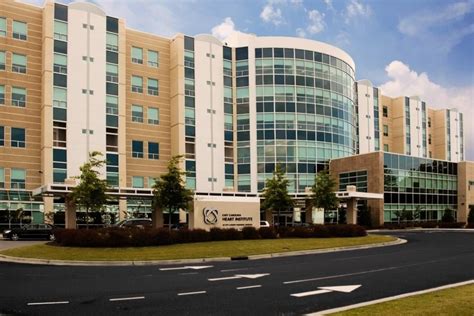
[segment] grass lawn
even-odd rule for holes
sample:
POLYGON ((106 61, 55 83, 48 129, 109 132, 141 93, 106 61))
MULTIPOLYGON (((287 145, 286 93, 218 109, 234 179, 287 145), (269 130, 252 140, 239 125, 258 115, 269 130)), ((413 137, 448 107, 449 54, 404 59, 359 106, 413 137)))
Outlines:
POLYGON ((370 235, 365 237, 345 238, 296 238, 292 239, 220 241, 171 245, 167 246, 132 248, 88 248, 62 247, 44 244, 15 248, 2 251, 0 254, 17 257, 64 260, 110 260, 114 261, 127 260, 152 260, 185 259, 242 256, 303 250, 318 249, 360 245, 393 241, 396 238, 388 236, 370 235))
POLYGON ((474 284, 453 288, 414 296, 354 309, 343 312, 330 314, 332 316, 348 316, 371 315, 409 316, 430 315, 443 315, 470 316, 474 315, 474 305, 473 301, 474 295, 474 284))

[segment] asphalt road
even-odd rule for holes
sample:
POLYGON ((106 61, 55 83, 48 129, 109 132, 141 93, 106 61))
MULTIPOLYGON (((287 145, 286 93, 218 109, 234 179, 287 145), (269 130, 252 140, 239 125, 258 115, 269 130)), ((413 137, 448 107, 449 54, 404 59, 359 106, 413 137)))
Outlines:
POLYGON ((120 315, 124 314, 161 315, 299 315, 445 285, 474 279, 474 233, 448 232, 425 232, 392 233, 408 240, 406 244, 381 248, 259 260, 208 263, 191 265, 207 268, 197 269, 170 269, 186 266, 79 267, 28 265, 0 263, 0 314, 4 313, 32 315, 120 315), (351 288, 331 288, 341 286, 354 286, 351 288))

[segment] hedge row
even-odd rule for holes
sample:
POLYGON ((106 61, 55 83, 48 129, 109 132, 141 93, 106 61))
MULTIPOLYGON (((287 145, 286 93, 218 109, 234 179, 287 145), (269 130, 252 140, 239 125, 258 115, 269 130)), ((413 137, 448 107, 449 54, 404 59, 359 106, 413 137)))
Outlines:
MULTIPOLYGON (((414 227, 429 228, 463 228, 467 225, 466 224, 465 222, 455 222, 451 223, 432 221, 429 221, 425 222, 421 222, 413 223, 415 222, 407 223, 385 223, 383 227, 383 228, 390 229, 401 229, 414 227)), ((467 228, 470 228, 470 225, 468 223, 467 228)))
POLYGON ((277 229, 265 227, 258 229, 251 227, 246 227, 241 231, 234 229, 225 229, 213 228, 209 232, 201 229, 188 230, 188 229, 170 231, 166 229, 130 229, 116 228, 84 229, 77 230, 73 229, 61 229, 55 230, 56 243, 62 246, 81 247, 134 247, 157 246, 185 243, 231 240, 252 239, 298 238, 358 237, 368 235, 363 227, 356 225, 315 225, 307 227, 281 227, 277 229))

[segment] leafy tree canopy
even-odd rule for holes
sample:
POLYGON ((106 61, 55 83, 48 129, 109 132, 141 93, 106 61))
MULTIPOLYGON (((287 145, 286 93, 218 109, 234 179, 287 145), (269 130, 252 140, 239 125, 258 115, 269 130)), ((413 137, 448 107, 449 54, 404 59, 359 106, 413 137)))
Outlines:
POLYGON ((330 176, 329 171, 326 169, 316 174, 314 184, 311 189, 312 193, 311 199, 314 207, 318 208, 322 208, 324 211, 337 208, 339 204, 339 201, 335 194, 336 184, 335 180, 330 176))
POLYGON ((80 167, 81 175, 75 178, 80 180, 79 184, 72 188, 72 191, 70 197, 76 206, 85 210, 87 219, 90 210, 101 211, 109 198, 106 193, 108 186, 106 180, 100 179, 99 176, 100 174, 99 169, 103 167, 106 161, 102 159, 102 153, 95 151, 89 154, 89 160, 80 167))
POLYGON ((285 176, 284 172, 279 164, 277 164, 272 178, 266 181, 266 186, 263 192, 262 197, 264 200, 262 204, 262 208, 266 209, 280 212, 282 210, 290 208, 294 205, 294 202, 290 196, 288 192, 288 188, 289 182, 285 176))

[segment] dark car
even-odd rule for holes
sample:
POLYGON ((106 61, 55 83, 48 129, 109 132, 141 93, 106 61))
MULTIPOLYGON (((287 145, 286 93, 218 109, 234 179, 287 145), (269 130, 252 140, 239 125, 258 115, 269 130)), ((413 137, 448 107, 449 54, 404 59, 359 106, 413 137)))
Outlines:
POLYGON ((126 228, 140 228, 142 229, 147 228, 151 228, 152 226, 152 220, 148 218, 134 218, 132 219, 126 219, 121 221, 114 225, 115 227, 126 228))
POLYGON ((54 226, 47 224, 28 224, 30 225, 25 225, 20 228, 16 228, 3 231, 3 237, 15 241, 21 238, 36 239, 45 239, 53 241, 56 239, 53 232, 54 226))

